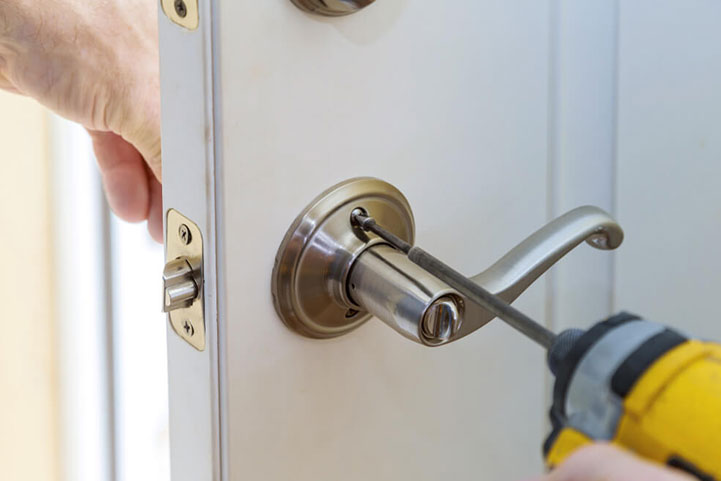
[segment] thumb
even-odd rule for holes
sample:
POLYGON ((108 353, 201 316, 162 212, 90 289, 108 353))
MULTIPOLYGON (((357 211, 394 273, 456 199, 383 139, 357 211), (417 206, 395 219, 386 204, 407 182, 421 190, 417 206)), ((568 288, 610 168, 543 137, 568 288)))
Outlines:
POLYGON ((596 444, 579 449, 564 463, 547 477, 546 481, 691 481, 691 478, 679 471, 668 469, 660 465, 642 460, 631 453, 608 444, 596 444))
POLYGON ((150 194, 150 187, 144 160, 138 150, 117 135, 110 132, 89 131, 91 136, 107 199, 112 210, 121 218, 130 222, 139 222, 147 219, 149 214, 150 194))

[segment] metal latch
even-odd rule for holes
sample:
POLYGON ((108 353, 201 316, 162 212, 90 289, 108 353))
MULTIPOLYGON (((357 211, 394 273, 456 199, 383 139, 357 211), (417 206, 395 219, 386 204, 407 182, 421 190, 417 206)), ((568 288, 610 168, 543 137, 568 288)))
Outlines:
POLYGON ((201 232, 197 225, 174 209, 169 209, 167 216, 166 243, 166 263, 163 274, 163 311, 168 313, 170 323, 176 333, 191 345, 200 351, 204 350, 206 345, 203 297, 203 241, 201 232))

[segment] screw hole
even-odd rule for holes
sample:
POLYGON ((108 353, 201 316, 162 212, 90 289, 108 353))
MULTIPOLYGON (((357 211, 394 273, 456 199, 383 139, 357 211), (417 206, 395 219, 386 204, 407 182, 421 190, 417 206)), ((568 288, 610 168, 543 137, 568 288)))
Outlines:
POLYGON ((350 309, 346 312, 345 317, 346 319, 350 319, 358 315, 359 313, 359 311, 354 309, 350 309))
POLYGON ((355 284, 351 284, 351 289, 354 290, 356 289, 356 285, 355 284))

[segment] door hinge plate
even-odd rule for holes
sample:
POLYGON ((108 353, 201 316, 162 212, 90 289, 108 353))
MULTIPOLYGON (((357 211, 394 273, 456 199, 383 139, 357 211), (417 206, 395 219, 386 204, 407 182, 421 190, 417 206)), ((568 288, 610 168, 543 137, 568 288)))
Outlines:
POLYGON ((177 334, 197 350, 204 351, 206 344, 206 329, 204 317, 204 284, 203 267, 204 257, 202 233, 196 224, 173 208, 167 211, 166 236, 166 265, 163 276, 164 285, 163 300, 163 310, 168 313, 169 322, 177 334))

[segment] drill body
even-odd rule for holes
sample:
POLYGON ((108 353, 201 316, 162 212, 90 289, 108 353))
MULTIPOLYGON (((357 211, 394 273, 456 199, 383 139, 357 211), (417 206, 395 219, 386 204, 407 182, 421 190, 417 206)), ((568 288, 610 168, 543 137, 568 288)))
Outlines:
POLYGON ((721 345, 689 339, 678 332, 655 323, 624 313, 597 324, 587 331, 567 331, 559 336, 548 352, 549 365, 556 376, 551 417, 553 429, 543 448, 549 467, 557 466, 579 447, 597 441, 607 441, 632 451, 643 457, 682 470, 703 481, 721 481, 721 345))

